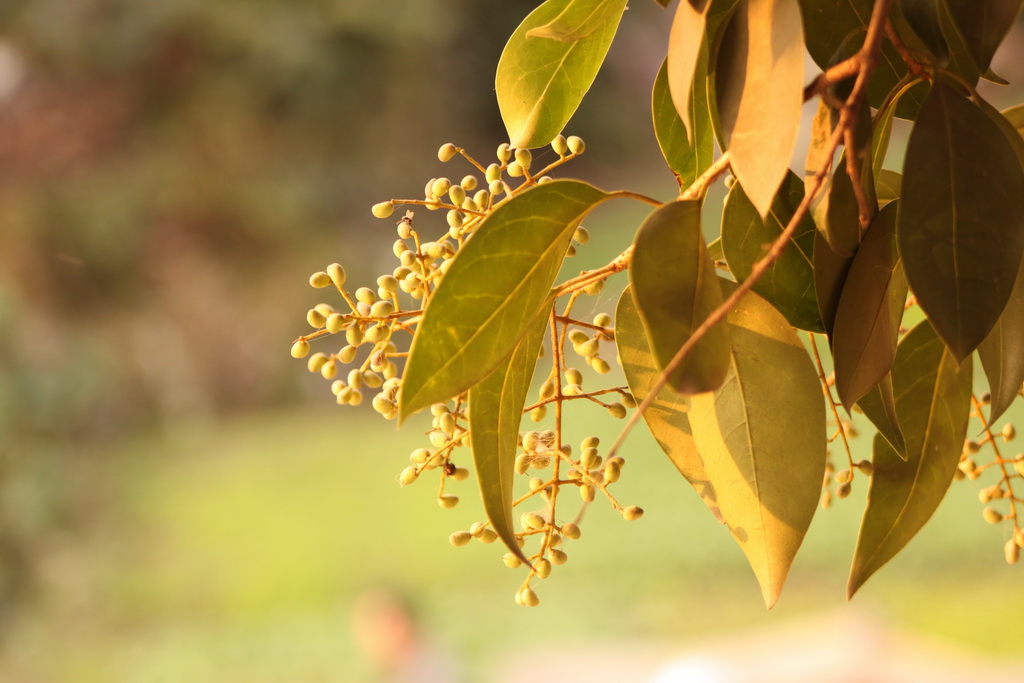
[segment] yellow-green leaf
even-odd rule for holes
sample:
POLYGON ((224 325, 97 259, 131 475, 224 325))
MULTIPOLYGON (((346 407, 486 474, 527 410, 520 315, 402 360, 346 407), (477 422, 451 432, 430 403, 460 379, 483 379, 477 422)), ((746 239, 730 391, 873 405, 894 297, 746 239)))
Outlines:
POLYGON ((518 448, 517 442, 523 409, 548 321, 548 314, 541 314, 531 323, 510 357, 485 379, 473 387, 469 393, 470 416, 469 421, 473 456, 484 509, 495 531, 512 553, 529 565, 516 540, 512 517, 514 466, 518 448))
POLYGON ((814 236, 813 259, 813 274, 816 302, 822 324, 831 346, 836 313, 844 284, 853 260, 853 255, 841 255, 833 252, 826 239, 820 231, 816 231, 814 236))
MULTIPOLYGON (((546 145, 560 133, 588 91, 606 55, 621 18, 621 12, 611 14, 588 35, 572 42, 528 36, 530 31, 548 25, 566 10, 574 0, 548 0, 528 15, 509 39, 499 60, 495 84, 500 112, 513 148, 531 148, 546 145)), ((617 0, 617 5, 624 6, 626 0, 617 0)))
POLYGON ((698 65, 698 75, 690 104, 690 118, 695 122, 693 141, 689 138, 683 122, 676 110, 669 93, 666 67, 663 63, 656 78, 652 93, 652 110, 654 131, 663 155, 670 168, 677 176, 681 187, 688 187, 714 162, 714 143, 703 79, 706 79, 706 56, 698 65))
MULTIPOLYGON (((642 415, 656 441, 679 471, 693 487, 717 519, 723 521, 716 499, 715 490, 708 478, 701 458, 694 443, 688 417, 689 403, 686 397, 665 386, 642 415)), ((650 349, 637 306, 634 299, 632 286, 628 286, 620 296, 615 319, 615 341, 623 372, 630 390, 637 401, 643 401, 656 383, 661 372, 650 349)))
MULTIPOLYGON (((790 171, 764 220, 745 193, 745 187, 738 183, 729 192, 722 215, 722 243, 726 259, 737 281, 743 282, 750 274, 754 264, 766 254, 769 246, 780 236, 803 198, 803 182, 790 171)), ((754 290, 782 312, 793 326, 820 333, 823 329, 816 299, 813 266, 813 256, 816 228, 810 217, 805 216, 792 240, 785 248, 780 257, 754 286, 754 290)))
POLYGON ((571 0, 558 15, 548 23, 531 29, 527 33, 527 38, 540 37, 558 40, 564 42, 573 42, 588 36, 605 24, 610 19, 618 20, 624 10, 625 0, 571 0))
POLYGON ((892 372, 897 409, 907 448, 907 461, 902 460, 882 437, 876 436, 874 443, 874 468, 848 585, 848 596, 852 596, 867 579, 893 557, 917 534, 934 512, 952 481, 960 456, 967 428, 971 396, 972 364, 969 356, 960 366, 926 320, 903 337, 892 372))
POLYGON ((888 374, 895 357, 899 330, 907 294, 907 287, 897 251, 895 229, 897 204, 891 202, 874 220, 867 231, 863 242, 855 255, 840 298, 833 334, 833 352, 837 395, 848 410, 888 374))
POLYGON ((678 4, 670 32, 665 68, 671 99, 684 127, 688 140, 693 138, 693 118, 691 110, 691 97, 695 90, 694 83, 702 83, 700 74, 696 74, 698 64, 702 51, 706 51, 705 38, 706 21, 710 0, 701 0, 694 3, 682 2, 678 4))
POLYGON ((718 500, 721 513, 748 560, 760 584, 767 607, 774 605, 818 504, 826 454, 825 409, 817 374, 806 350, 784 317, 756 294, 748 293, 729 314, 731 349, 730 372, 724 384, 714 392, 690 396, 690 420, 693 436, 718 500))
POLYGON ((907 144, 897 224, 899 249, 910 288, 940 336, 960 361, 970 354, 990 332, 1008 301, 1024 251, 1024 169, 999 126, 955 88, 938 77, 921 109, 907 144))
POLYGON ((404 375, 399 405, 399 418, 404 418, 436 402, 447 400, 467 390, 495 370, 510 354, 529 325, 543 309, 576 227, 591 209, 609 195, 588 184, 572 180, 557 180, 529 189, 496 209, 462 248, 447 273, 432 295, 414 337, 404 375))
POLYGON ((741 0, 728 26, 719 55, 716 77, 716 101, 732 169, 761 217, 768 214, 776 193, 786 176, 796 139, 801 117, 804 81, 804 52, 802 23, 797 0, 741 0))
POLYGON ((883 437, 902 460, 907 459, 905 442, 896 411, 895 400, 891 373, 885 376, 879 383, 860 399, 857 404, 883 437))
MULTIPOLYGON (((723 301, 721 290, 701 232, 701 202, 697 200, 671 202, 654 211, 639 228, 629 271, 634 293, 651 349, 660 368, 666 367, 693 332, 723 301)), ((669 383, 678 393, 691 394, 714 390, 722 384, 729 366, 729 336, 725 325, 716 325, 698 342, 682 363, 669 377, 669 383)))

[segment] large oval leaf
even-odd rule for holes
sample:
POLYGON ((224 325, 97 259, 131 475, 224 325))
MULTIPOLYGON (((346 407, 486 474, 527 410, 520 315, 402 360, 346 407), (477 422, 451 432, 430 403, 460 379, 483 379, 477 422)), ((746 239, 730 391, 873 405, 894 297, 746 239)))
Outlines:
POLYGON ((818 505, 826 455, 825 408, 817 374, 806 350, 784 317, 756 294, 748 293, 729 314, 728 321, 732 343, 730 371, 725 383, 716 391, 690 397, 690 422, 694 438, 727 525, 749 561, 760 584, 765 603, 769 608, 776 602, 792 562, 818 505))
POLYGON ((909 285, 935 329, 959 360, 969 355, 990 332, 1008 301, 1024 251, 1024 169, 1000 128, 985 113, 940 78, 936 79, 913 128, 907 147, 897 225, 899 249, 909 285))
MULTIPOLYGON (((682 475, 694 488, 716 518, 723 522, 717 501, 714 488, 708 479, 703 463, 694 443, 688 416, 689 400, 665 385, 643 414, 643 418, 656 441, 682 475)), ((620 296, 615 319, 615 341, 620 361, 629 389, 637 401, 643 401, 656 383, 661 373, 650 350, 639 312, 634 299, 632 286, 628 286, 620 296)))
POLYGON ((1012 26, 1021 11, 1022 0, 943 0, 962 35, 965 45, 980 72, 984 73, 989 67, 992 57, 1012 26))
POLYGON ((570 42, 549 38, 527 36, 531 31, 547 26, 568 10, 575 0, 548 0, 527 16, 507 42, 498 64, 495 85, 500 112, 513 147, 528 148, 546 145, 560 133, 579 105, 599 71, 618 26, 625 0, 615 0, 621 11, 610 14, 586 36, 570 42))
POLYGON ((891 373, 885 376, 879 383, 860 399, 857 404, 876 428, 879 434, 883 437, 902 460, 907 460, 906 446, 896 411, 891 373))
POLYGON ((907 296, 907 287, 897 251, 895 229, 897 204, 891 202, 874 220, 854 258, 842 292, 835 320, 833 348, 836 390, 841 401, 848 411, 889 373, 895 357, 899 329, 907 296))
MULTIPOLYGON (((722 239, 725 256, 730 268, 738 281, 742 282, 750 275, 753 265, 765 255, 769 247, 783 231, 803 198, 803 182, 790 171, 767 215, 763 220, 739 183, 734 186, 727 197, 722 218, 722 239)), ((816 300, 813 267, 813 254, 816 228, 810 217, 805 216, 793 238, 780 257, 752 288, 781 311, 793 326, 817 332, 824 331, 816 300)))
POLYGON ((473 387, 469 393, 469 421, 473 456, 484 509, 495 531, 512 553, 529 565, 516 540, 512 519, 513 486, 515 463, 518 450, 517 440, 524 407, 548 321, 548 315, 542 314, 537 316, 516 346, 511 356, 485 379, 473 387))
POLYGON ((741 0, 729 24, 719 55, 716 77, 716 100, 726 146, 730 155, 732 169, 761 217, 768 214, 775 196, 786 175, 800 125, 804 82, 803 29, 797 0, 741 0))
POLYGON ((696 72, 701 53, 707 50, 705 43, 706 19, 711 0, 702 0, 696 3, 680 2, 677 7, 670 32, 665 68, 671 99, 689 138, 693 137, 693 121, 691 103, 695 82, 701 83, 696 72))
POLYGON ((554 39, 564 42, 574 42, 590 35, 612 19, 618 21, 626 4, 620 0, 571 0, 558 15, 546 24, 527 31, 527 37, 538 37, 554 39))
MULTIPOLYGON (((659 367, 665 368, 692 334, 723 301, 721 290, 701 232, 701 201, 674 201, 654 211, 639 228, 629 272, 636 300, 650 345, 659 367)), ((678 393, 690 394, 714 390, 722 384, 729 366, 729 336, 725 325, 716 325, 707 332, 667 380, 678 393)))
POLYGON ((666 67, 663 63, 656 78, 652 93, 652 108, 654 131, 663 155, 670 168, 677 176, 681 187, 688 187, 714 162, 714 143, 707 102, 703 81, 706 77, 706 55, 697 67, 699 73, 697 83, 702 87, 695 87, 690 102, 690 118, 694 123, 694 132, 692 143, 683 122, 676 110, 669 93, 666 67))
POLYGON ((897 408, 907 448, 907 462, 903 461, 882 437, 876 436, 874 443, 874 471, 869 489, 867 503, 859 534, 848 586, 848 596, 852 596, 861 585, 909 542, 931 517, 952 481, 962 449, 968 422, 971 394, 972 364, 969 358, 958 367, 957 360, 941 341, 927 321, 923 321, 906 335, 900 344, 892 374, 897 408))
POLYGON ((588 184, 572 180, 557 180, 531 188, 496 209, 461 249, 448 272, 432 295, 414 337, 403 378, 399 407, 400 420, 436 402, 445 401, 465 391, 495 370, 510 354, 528 326, 542 310, 577 225, 591 209, 609 195, 588 184))
POLYGON ((979 357, 988 381, 991 398, 988 422, 990 426, 1004 413, 1018 396, 1024 382, 1024 276, 1019 272, 1006 307, 993 329, 978 348, 979 357))

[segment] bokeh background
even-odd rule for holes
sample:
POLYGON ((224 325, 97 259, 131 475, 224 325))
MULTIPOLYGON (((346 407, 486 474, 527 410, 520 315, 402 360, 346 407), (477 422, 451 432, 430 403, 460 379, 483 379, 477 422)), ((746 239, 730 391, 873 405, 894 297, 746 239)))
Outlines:
MULTIPOLYGON (((924 532, 847 606, 844 586, 867 482, 817 518, 778 607, 767 614, 741 554, 647 436, 631 438, 619 499, 644 506, 647 516, 629 525, 599 503, 589 510, 571 560, 540 585, 541 608, 518 609, 511 599, 522 576, 503 567, 497 546, 450 547, 447 535, 483 517, 470 481, 457 509, 440 510, 429 482, 399 490, 395 477, 424 436, 415 422, 398 433, 368 407, 338 409, 325 383, 287 355, 292 338, 305 331, 304 311, 323 297, 305 284, 309 274, 336 260, 346 265, 352 283, 365 284, 393 268, 391 222, 372 219, 369 205, 393 197, 418 197, 426 178, 470 172, 440 166, 434 152, 450 140, 487 160, 504 136, 493 95, 493 71, 507 35, 537 3, 526 0, 301 0, 8 0, 0 5, 0 680, 18 682, 134 682, 647 680, 676 656, 676 680, 728 681, 726 668, 767 681, 773 660, 818 667, 808 680, 844 680, 873 660, 905 665, 906 678, 865 677, 848 680, 941 680, 962 665, 995 681, 1019 671, 1024 604, 1020 570, 1001 561, 1006 530, 983 524, 976 494, 984 482, 959 482, 924 532), (410 652, 434 678, 389 678, 378 662, 410 652)), ((675 191, 649 126, 649 90, 663 54, 669 15, 651 2, 635 2, 627 14, 607 64, 568 130, 588 140, 588 153, 567 172, 605 187, 624 187, 668 198, 675 191)), ((644 207, 616 206, 587 221, 595 240, 575 259, 573 270, 598 265, 623 247, 646 212, 644 207)), ((993 66, 1017 85, 985 91, 999 107, 1022 101, 1024 35, 1019 25, 993 66)), ((584 409, 570 424, 575 433, 613 438, 617 424, 584 409)), ((588 303, 610 313, 622 281, 588 303)))

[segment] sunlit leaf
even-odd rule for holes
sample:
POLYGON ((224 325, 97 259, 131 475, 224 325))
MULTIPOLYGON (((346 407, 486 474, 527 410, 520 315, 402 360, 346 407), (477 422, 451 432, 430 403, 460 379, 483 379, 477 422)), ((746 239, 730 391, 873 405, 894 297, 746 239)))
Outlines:
POLYGON ((473 456, 484 509, 495 531, 512 553, 529 565, 516 540, 512 519, 513 484, 518 435, 523 410, 548 320, 548 314, 541 314, 531 323, 510 357, 485 379, 473 387, 469 393, 469 421, 473 456))
POLYGON ((896 411, 895 400, 891 373, 886 376, 864 396, 859 400, 857 404, 883 437, 903 461, 907 459, 905 442, 896 411))
POLYGON ((1014 151, 997 124, 978 107, 941 79, 936 79, 915 123, 907 147, 897 225, 899 250, 910 287, 937 332, 959 360, 968 356, 988 334, 1008 302, 1024 250, 1024 171, 1014 151))
POLYGON ((742 0, 729 23, 719 56, 716 79, 716 100, 726 145, 730 155, 732 169, 761 217, 768 214, 777 191, 785 178, 800 124, 804 84, 803 29, 797 0, 742 0))
MULTIPOLYGON (((540 37, 528 37, 529 31, 547 25, 561 14, 573 0, 548 0, 527 16, 507 42, 498 64, 495 85, 500 112, 513 148, 531 148, 546 145, 560 133, 579 105, 601 66, 619 24, 621 12, 610 17, 585 37, 569 42, 540 37)), ((618 5, 625 5, 624 0, 618 0, 618 5)))
MULTIPOLYGON (((737 280, 741 282, 750 275, 753 265, 765 255, 769 247, 781 234, 803 198, 803 182, 794 174, 789 172, 765 219, 761 219, 757 210, 745 194, 745 188, 738 182, 730 191, 723 211, 722 224, 723 249, 728 263, 737 280)), ((823 331, 815 294, 813 259, 815 225, 809 216, 805 216, 791 242, 785 248, 781 256, 754 286, 754 290, 782 312, 793 326, 817 332, 823 331)))
MULTIPOLYGON (((702 460, 694 444, 688 416, 689 405, 688 399, 665 385, 642 416, 656 441, 680 472, 694 488, 718 520, 723 521, 717 503, 714 489, 707 477, 702 460)), ((629 389, 638 402, 645 399, 658 379, 660 372, 650 348, 633 295, 632 286, 628 286, 620 297, 615 316, 615 339, 617 350, 629 389)))
POLYGON ((708 477, 715 489, 722 515, 753 569, 768 608, 776 602, 792 562, 818 505, 826 455, 825 409, 817 373, 807 351, 784 317, 756 294, 748 293, 728 316, 731 344, 730 373, 718 391, 690 396, 690 425, 708 477))
POLYGON ((558 15, 548 23, 528 30, 526 34, 528 38, 539 37, 557 40, 564 42, 575 42, 592 34, 610 20, 618 20, 625 8, 626 0, 570 0, 558 15))
POLYGON ((688 138, 692 139, 694 120, 691 104, 695 79, 701 76, 706 77, 706 73, 695 75, 702 50, 707 50, 705 43, 706 16, 711 0, 702 0, 694 3, 682 1, 678 4, 670 32, 666 63, 666 74, 671 99, 681 120, 688 138))
MULTIPOLYGON (((695 122, 694 135, 692 143, 669 95, 666 67, 664 63, 656 78, 652 94, 652 107, 654 131, 663 155, 672 171, 677 175, 681 187, 688 187, 714 162, 714 143, 705 91, 704 87, 695 87, 689 104, 691 120, 695 122)), ((706 75, 706 58, 697 66, 700 73, 696 82, 702 86, 706 75)))
POLYGON ((445 277, 432 295, 414 337, 403 379, 398 416, 404 418, 436 402, 444 401, 465 391, 495 370, 510 354, 529 325, 543 309, 576 227, 589 210, 609 196, 588 184, 572 180, 555 180, 523 192, 488 216, 470 240, 462 247, 445 277))
POLYGON ((897 409, 907 448, 907 461, 903 461, 879 435, 874 442, 874 468, 848 585, 848 595, 852 596, 863 583, 907 544, 927 522, 941 501, 953 478, 963 446, 969 415, 972 375, 972 364, 969 357, 960 366, 926 320, 909 332, 900 344, 892 374, 897 409))
POLYGON ((907 294, 907 287, 898 256, 895 234, 897 204, 889 204, 875 219, 865 234, 864 240, 856 254, 845 282, 837 311, 833 336, 833 352, 837 395, 848 410, 889 373, 895 356, 899 329, 907 294))
MULTIPOLYGON (((660 368, 666 367, 693 332, 723 301, 721 290, 701 232, 701 201, 691 200, 669 203, 654 211, 639 228, 629 271, 634 293, 651 349, 660 368)), ((722 384, 729 366, 729 339, 726 325, 715 325, 693 348, 683 362, 669 377, 669 384, 680 393, 690 394, 714 390, 722 384)))

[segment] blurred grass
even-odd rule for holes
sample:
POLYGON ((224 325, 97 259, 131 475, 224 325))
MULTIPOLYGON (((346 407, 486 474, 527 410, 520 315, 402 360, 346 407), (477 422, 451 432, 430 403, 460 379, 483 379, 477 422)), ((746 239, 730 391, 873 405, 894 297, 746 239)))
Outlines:
MULTIPOLYGON (((586 512, 581 540, 569 544, 570 562, 536 587, 543 603, 536 611, 516 607, 511 598, 523 575, 503 568, 499 545, 451 548, 446 536, 482 517, 472 481, 450 485, 463 499, 453 511, 438 509, 432 476, 401 490, 394 481, 409 451, 420 445, 421 425, 411 424, 398 434, 349 409, 254 415, 222 424, 184 424, 165 434, 125 442, 112 454, 116 484, 112 512, 49 573, 48 600, 14 636, 3 680, 68 682, 207 681, 354 681, 366 675, 352 643, 348 613, 352 600, 368 587, 385 586, 410 595, 429 633, 463 660, 479 680, 486 680, 490 661, 530 645, 540 628, 567 643, 675 639, 775 623, 806 612, 835 609, 844 604, 846 575, 867 482, 858 478, 851 497, 818 514, 778 606, 767 614, 740 552, 646 435, 633 435, 624 454, 628 463, 616 494, 623 504, 640 503, 648 512, 642 520, 627 524, 600 500, 586 512)), ((956 483, 934 519, 903 553, 865 586, 855 600, 899 624, 952 638, 986 652, 1012 652, 1024 631, 1017 617, 1024 605, 1018 579, 1001 560, 1002 530, 980 521, 976 482, 956 483)), ((616 426, 587 405, 567 426, 571 434, 613 437, 616 426)))

